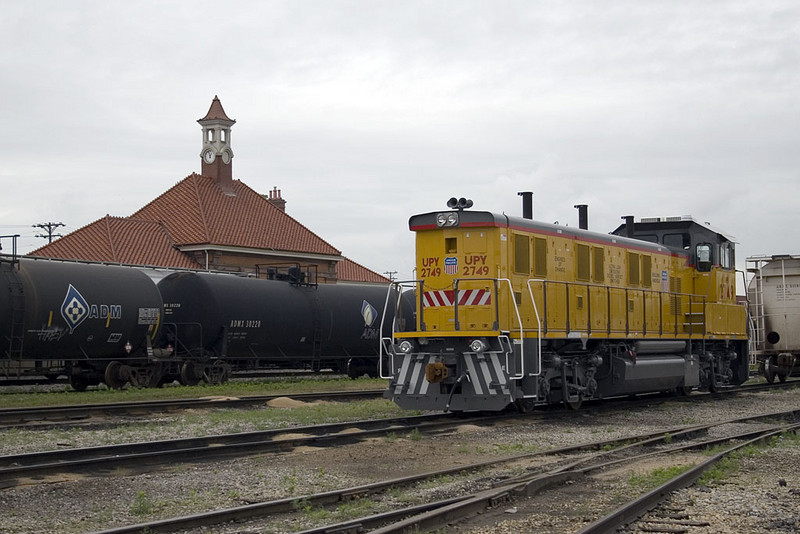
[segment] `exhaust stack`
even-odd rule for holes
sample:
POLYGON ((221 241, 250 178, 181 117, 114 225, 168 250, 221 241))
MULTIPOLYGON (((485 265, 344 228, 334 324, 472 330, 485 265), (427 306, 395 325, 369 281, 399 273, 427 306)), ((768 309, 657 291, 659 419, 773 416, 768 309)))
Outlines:
POLYGON ((629 237, 634 237, 634 216, 627 215, 621 218, 625 220, 626 236, 629 237))
POLYGON ((573 206, 578 209, 579 228, 584 230, 588 230, 588 205, 584 204, 581 204, 573 206))
POLYGON ((523 218, 531 220, 533 219, 533 192, 518 192, 518 196, 523 196, 523 218))

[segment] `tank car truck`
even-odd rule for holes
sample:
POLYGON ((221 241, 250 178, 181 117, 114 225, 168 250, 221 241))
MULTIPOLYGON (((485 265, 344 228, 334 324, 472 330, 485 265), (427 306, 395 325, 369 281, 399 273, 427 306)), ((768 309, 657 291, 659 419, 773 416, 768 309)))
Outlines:
POLYGON ((748 377, 748 350, 745 307, 735 302, 734 242, 728 235, 686 217, 635 220, 629 216, 611 235, 587 231, 584 205, 578 228, 533 221, 531 193, 523 195, 523 218, 472 209, 472 200, 451 198, 445 210, 411 216, 408 227, 416 234, 416 280, 395 284, 396 292, 413 290, 417 313, 410 329, 394 324, 391 335, 381 341, 381 375, 391 381, 385 396, 406 409, 457 411, 497 411, 512 407, 525 412, 540 404, 563 403, 576 410, 584 400, 652 392, 688 392, 694 388, 715 389, 744 382, 748 377))
POLYGON ((748 257, 746 261, 748 273, 752 276, 749 281, 747 292, 748 302, 751 318, 751 354, 758 363, 759 370, 769 383, 774 383, 776 379, 782 382, 788 377, 800 375, 800 255, 785 255, 759 256, 748 257))

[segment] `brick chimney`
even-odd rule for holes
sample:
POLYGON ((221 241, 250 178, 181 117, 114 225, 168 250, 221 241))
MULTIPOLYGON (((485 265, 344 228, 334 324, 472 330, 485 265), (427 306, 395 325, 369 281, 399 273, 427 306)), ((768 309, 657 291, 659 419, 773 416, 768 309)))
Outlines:
POLYGON ((273 187, 273 191, 269 191, 267 199, 272 205, 281 210, 285 212, 286 201, 281 197, 281 191, 276 188, 278 187, 273 187))

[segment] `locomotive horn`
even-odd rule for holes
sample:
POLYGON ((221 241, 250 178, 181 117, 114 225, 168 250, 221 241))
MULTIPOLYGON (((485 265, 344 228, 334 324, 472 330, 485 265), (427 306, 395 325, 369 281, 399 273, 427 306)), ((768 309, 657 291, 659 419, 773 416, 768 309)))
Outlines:
POLYGON ((467 199, 463 197, 457 199, 456 197, 451 197, 447 202, 447 206, 452 209, 462 210, 466 208, 469 208, 473 206, 473 202, 471 199, 467 199))

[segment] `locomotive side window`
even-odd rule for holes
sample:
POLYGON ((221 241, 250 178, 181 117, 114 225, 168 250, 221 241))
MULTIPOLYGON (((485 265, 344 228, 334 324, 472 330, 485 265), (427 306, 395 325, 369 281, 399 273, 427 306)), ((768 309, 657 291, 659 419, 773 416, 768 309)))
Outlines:
POLYGON ((535 276, 543 278, 547 276, 547 240, 544 238, 534 238, 534 272, 535 276))
POLYGON ((590 279, 590 247, 586 245, 577 244, 577 272, 576 279, 587 281, 590 279))
POLYGON ((453 237, 445 238, 445 252, 449 254, 457 253, 457 238, 453 237))
POLYGON ((663 239, 663 244, 670 247, 684 249, 688 249, 691 244, 690 235, 687 233, 674 233, 670 234, 664 234, 663 239))
POLYGON ((520 234, 514 234, 514 272, 516 273, 529 275, 531 271, 530 266, 530 240, 528 236, 520 234))
POLYGON ((643 287, 651 287, 652 265, 652 261, 651 256, 647 255, 641 255, 641 282, 643 287))
POLYGON ((604 266, 605 250, 601 247, 593 247, 593 278, 594 282, 600 283, 604 282, 604 275, 605 271, 604 266))
POLYGON ((639 285, 640 282, 639 255, 640 254, 628 252, 628 285, 631 286, 639 285))
POLYGON ((720 264, 723 269, 730 270, 733 265, 733 251, 730 243, 725 242, 721 244, 720 259, 720 264))
POLYGON ((708 272, 711 270, 712 262, 712 252, 711 245, 706 243, 707 244, 698 244, 696 248, 697 266, 697 270, 701 272, 708 272))

